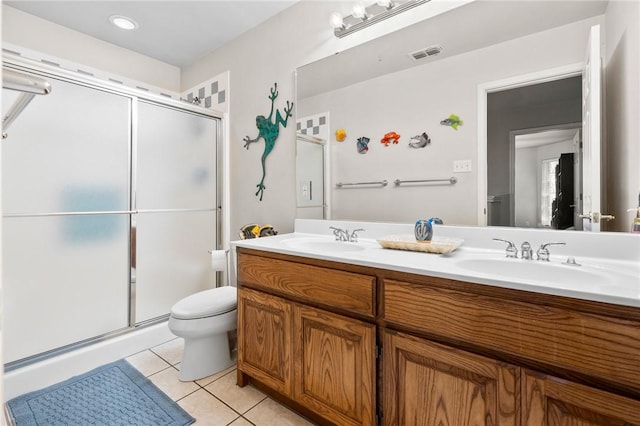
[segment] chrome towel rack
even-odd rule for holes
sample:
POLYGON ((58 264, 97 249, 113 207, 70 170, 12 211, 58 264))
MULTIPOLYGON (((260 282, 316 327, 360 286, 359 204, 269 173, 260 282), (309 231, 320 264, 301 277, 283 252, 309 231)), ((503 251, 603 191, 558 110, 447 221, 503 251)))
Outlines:
POLYGON ((384 180, 380 181, 366 182, 348 183, 344 183, 340 182, 336 183, 336 187, 338 188, 342 188, 348 186, 368 186, 375 185, 384 187, 388 185, 388 181, 387 180, 384 180))
POLYGON ((444 183, 453 184, 457 183, 458 179, 455 177, 451 177, 447 179, 434 179, 412 180, 404 180, 396 179, 394 182, 395 186, 399 186, 404 183, 444 183))
POLYGON ((3 68, 2 74, 3 88, 22 92, 7 113, 3 116, 2 123, 3 130, 2 139, 7 137, 6 131, 12 123, 36 95, 45 95, 51 92, 51 84, 46 80, 39 77, 5 68, 3 68))

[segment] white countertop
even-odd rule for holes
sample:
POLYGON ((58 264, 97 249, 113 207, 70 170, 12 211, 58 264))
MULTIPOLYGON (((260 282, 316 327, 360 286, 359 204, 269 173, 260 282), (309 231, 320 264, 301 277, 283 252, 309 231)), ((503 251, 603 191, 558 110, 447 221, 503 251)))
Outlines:
POLYGON ((445 255, 401 250, 384 249, 375 241, 387 235, 412 234, 413 225, 325 221, 296 220, 296 232, 271 237, 234 241, 231 246, 240 247, 410 273, 458 280, 501 287, 629 306, 640 307, 640 235, 606 233, 596 235, 573 231, 544 231, 501 228, 476 228, 441 226, 435 228, 434 242, 439 238, 461 238, 465 240, 457 250, 445 255), (509 259, 505 257, 505 244, 494 242, 492 238, 511 239, 519 249, 523 239, 528 240, 535 251, 542 242, 566 241, 566 246, 550 246, 551 257, 549 263, 535 260, 509 259), (336 226, 349 229, 364 228, 370 231, 361 232, 358 243, 339 242, 359 248, 349 247, 344 250, 337 249, 328 226, 336 226), (329 249, 306 248, 297 244, 304 241, 328 242, 329 249), (571 255, 581 266, 570 266, 562 263, 571 255), (603 256, 592 256, 598 249, 604 251, 603 256), (620 255, 611 254, 616 250, 622 250, 620 255))

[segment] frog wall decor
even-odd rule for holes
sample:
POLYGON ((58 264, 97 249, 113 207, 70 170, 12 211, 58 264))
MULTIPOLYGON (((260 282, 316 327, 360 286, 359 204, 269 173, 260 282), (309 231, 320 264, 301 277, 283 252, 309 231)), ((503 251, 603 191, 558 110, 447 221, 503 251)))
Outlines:
POLYGON ((292 114, 294 104, 288 100, 284 109, 285 117, 283 118, 279 110, 276 110, 275 121, 271 122, 274 110, 274 102, 278 95, 277 87, 277 83, 274 83, 274 87, 270 90, 271 110, 269 116, 265 118, 264 116, 260 115, 256 117, 256 126, 259 131, 258 135, 254 140, 247 136, 243 139, 245 143, 244 147, 248 149, 250 144, 257 142, 261 137, 265 142, 265 148, 261 160, 263 174, 260 182, 257 186, 258 190, 255 195, 260 197, 261 202, 265 188, 264 183, 266 173, 266 167, 265 162, 266 158, 271 152, 279 135, 279 124, 286 128, 288 119, 292 114))

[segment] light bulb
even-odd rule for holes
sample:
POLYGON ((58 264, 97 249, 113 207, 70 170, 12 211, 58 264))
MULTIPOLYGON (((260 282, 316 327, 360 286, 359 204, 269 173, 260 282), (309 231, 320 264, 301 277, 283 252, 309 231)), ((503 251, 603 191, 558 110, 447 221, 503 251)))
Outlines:
POLYGON ((393 1, 389 0, 378 0, 376 4, 380 6, 389 9, 393 8, 394 4, 393 1))
POLYGON ((361 3, 357 3, 353 8, 352 13, 353 17, 360 19, 364 19, 368 16, 366 16, 366 11, 364 5, 361 3))
POLYGON ((344 26, 343 22, 343 18, 341 14, 337 12, 335 12, 331 14, 330 18, 330 22, 332 26, 332 28, 336 29, 337 28, 341 28, 344 26))

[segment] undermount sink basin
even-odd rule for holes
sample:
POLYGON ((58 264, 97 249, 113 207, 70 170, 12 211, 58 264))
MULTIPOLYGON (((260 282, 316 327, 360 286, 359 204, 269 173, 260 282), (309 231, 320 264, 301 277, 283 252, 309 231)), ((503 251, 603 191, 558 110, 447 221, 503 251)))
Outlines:
POLYGON ((335 240, 320 238, 294 238, 289 240, 285 240, 282 244, 290 248, 305 251, 309 251, 319 253, 327 253, 346 252, 361 251, 370 246, 361 242, 356 243, 350 242, 335 241, 335 240))
POLYGON ((456 266, 466 270, 478 273, 493 274, 502 277, 527 281, 535 281, 556 284, 575 285, 585 289, 589 287, 606 285, 610 283, 610 277, 585 266, 570 265, 532 260, 512 259, 490 259, 479 258, 475 259, 462 259, 456 262, 456 266))

